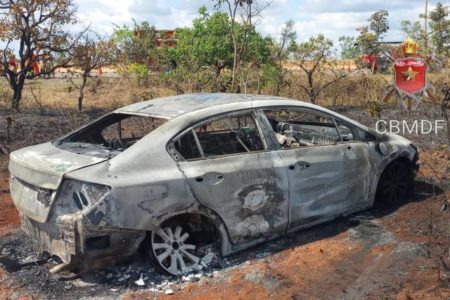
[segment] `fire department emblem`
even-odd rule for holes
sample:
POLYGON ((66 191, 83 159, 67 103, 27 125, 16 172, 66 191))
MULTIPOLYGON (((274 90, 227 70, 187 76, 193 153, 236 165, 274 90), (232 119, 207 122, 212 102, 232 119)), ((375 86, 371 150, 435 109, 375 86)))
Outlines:
POLYGON ((425 61, 416 57, 417 48, 417 44, 413 39, 409 38, 402 43, 401 48, 404 55, 404 58, 397 59, 393 64, 394 76, 394 83, 388 87, 383 100, 386 104, 395 93, 401 100, 400 103, 401 107, 410 112, 417 109, 420 102, 420 97, 426 96, 436 103, 436 99, 434 96, 434 89, 431 84, 427 81, 427 71, 428 67, 425 61))
POLYGON ((395 61, 393 66, 394 70, 394 75, 395 79, 394 84, 397 89, 409 96, 413 96, 413 95, 422 91, 426 86, 427 64, 420 59, 414 58, 405 58, 395 61))

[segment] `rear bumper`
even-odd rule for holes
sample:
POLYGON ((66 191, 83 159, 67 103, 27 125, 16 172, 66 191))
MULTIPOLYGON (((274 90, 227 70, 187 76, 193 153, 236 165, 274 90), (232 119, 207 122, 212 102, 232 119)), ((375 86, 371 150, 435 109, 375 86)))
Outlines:
POLYGON ((54 224, 50 223, 40 223, 31 219, 22 213, 20 213, 22 228, 36 244, 36 248, 39 253, 47 253, 52 256, 57 256, 65 263, 77 269, 82 270, 100 268, 104 266, 121 260, 134 254, 138 249, 141 243, 147 234, 141 231, 91 227, 84 227, 80 221, 82 219, 68 218, 66 222, 54 224))
POLYGON ((59 227, 54 224, 46 223, 40 223, 31 219, 22 213, 20 213, 21 225, 22 230, 26 232, 34 241, 37 247, 37 251, 40 253, 45 253, 58 256, 65 264, 70 264, 72 256, 76 255, 75 227, 68 225, 59 227))

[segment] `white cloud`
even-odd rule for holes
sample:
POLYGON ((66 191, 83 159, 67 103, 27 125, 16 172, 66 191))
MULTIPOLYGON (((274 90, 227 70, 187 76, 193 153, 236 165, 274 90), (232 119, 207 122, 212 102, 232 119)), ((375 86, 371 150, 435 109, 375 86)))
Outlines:
MULTIPOLYGON (((357 35, 356 28, 367 24, 367 20, 374 11, 384 9, 388 11, 391 29, 387 36, 386 40, 395 40, 402 39, 403 35, 400 30, 400 21, 407 19, 418 20, 418 15, 423 9, 423 0, 327 0, 302 1, 290 0, 272 0, 256 23, 259 30, 264 34, 278 38, 281 28, 286 21, 290 19, 294 20, 299 40, 303 40, 313 35, 323 33, 336 42, 341 35, 357 35)), ((214 10, 214 2, 210 0, 155 0, 151 1, 139 0, 101 0, 97 1, 81 0, 76 0, 78 7, 80 24, 74 29, 79 29, 83 25, 91 25, 93 29, 103 35, 110 35, 113 31, 112 24, 126 24, 131 25, 133 18, 138 21, 147 21, 156 27, 165 29, 188 26, 196 16, 199 7, 205 5, 209 10, 214 10)), ((431 0, 430 9, 435 5, 436 0, 431 0)))

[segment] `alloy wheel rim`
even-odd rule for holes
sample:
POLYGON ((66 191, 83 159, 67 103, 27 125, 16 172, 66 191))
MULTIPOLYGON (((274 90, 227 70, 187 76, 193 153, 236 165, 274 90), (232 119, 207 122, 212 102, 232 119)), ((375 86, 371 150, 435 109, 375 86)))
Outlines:
POLYGON ((176 226, 174 230, 170 227, 161 228, 152 232, 151 242, 152 244, 152 249, 154 256, 161 267, 172 275, 177 275, 186 273, 196 269, 199 266, 200 258, 193 253, 197 247, 193 244, 186 243, 186 241, 189 237, 189 232, 183 232, 182 226, 176 226))

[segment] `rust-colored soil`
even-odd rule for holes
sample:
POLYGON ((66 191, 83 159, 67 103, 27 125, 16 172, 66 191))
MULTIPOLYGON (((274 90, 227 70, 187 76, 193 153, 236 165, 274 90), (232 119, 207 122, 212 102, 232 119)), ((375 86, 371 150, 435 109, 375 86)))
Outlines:
POLYGON ((10 195, 6 192, 9 188, 8 172, 2 172, 0 175, 0 237, 8 233, 13 227, 17 226, 20 222, 18 213, 13 204, 10 195))
MULTIPOLYGON (((437 183, 434 187, 425 183, 418 183, 419 200, 408 203, 386 215, 372 221, 370 226, 376 225, 383 229, 383 234, 374 245, 370 241, 371 228, 365 240, 352 239, 353 229, 335 236, 285 250, 264 258, 250 261, 226 272, 224 276, 203 279, 198 283, 191 283, 174 288, 174 295, 159 294, 157 298, 168 299, 287 299, 396 299, 400 300, 419 299, 450 299, 450 259, 448 255, 450 240, 449 222, 450 218, 450 192, 446 191, 436 196, 432 194, 448 179, 450 167, 450 152, 446 149, 436 151, 421 151, 421 170, 418 178, 430 178, 437 183), (377 243, 385 238, 385 242, 377 243)), ((129 292, 123 299, 149 299, 156 296, 152 292, 129 292)))

